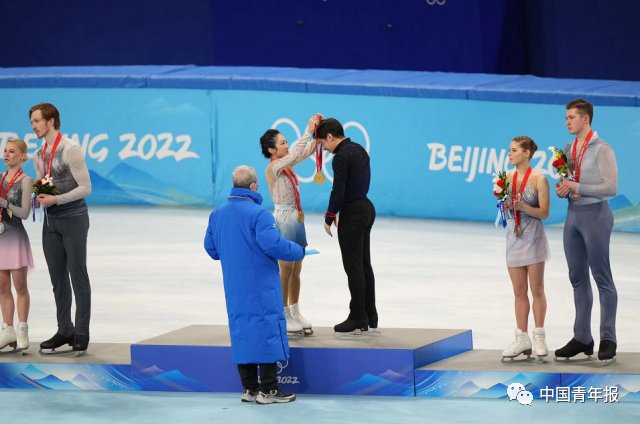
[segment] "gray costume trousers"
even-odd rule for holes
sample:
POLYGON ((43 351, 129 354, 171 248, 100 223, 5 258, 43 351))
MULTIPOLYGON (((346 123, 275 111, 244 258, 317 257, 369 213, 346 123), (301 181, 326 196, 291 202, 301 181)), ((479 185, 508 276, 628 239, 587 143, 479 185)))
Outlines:
POLYGON ((569 204, 564 230, 563 241, 565 254, 569 270, 569 278, 573 287, 576 316, 574 324, 574 337, 577 341, 587 344, 593 340, 591 329, 591 315, 593 300, 593 296, 589 273, 590 268, 599 292, 601 318, 600 323, 600 340, 610 340, 616 342, 616 317, 618 298, 610 267, 609 252, 610 238, 613 225, 613 217, 609 204, 605 201, 597 203, 577 206, 569 204))
POLYGON ((89 226, 89 215, 85 213, 81 215, 61 218, 46 218, 43 227, 43 248, 53 288, 57 311, 58 333, 65 336, 70 336, 76 334, 89 336, 89 326, 91 310, 91 289, 86 265, 87 251, 87 238, 89 226), (76 304, 75 327, 71 320, 72 286, 76 304))

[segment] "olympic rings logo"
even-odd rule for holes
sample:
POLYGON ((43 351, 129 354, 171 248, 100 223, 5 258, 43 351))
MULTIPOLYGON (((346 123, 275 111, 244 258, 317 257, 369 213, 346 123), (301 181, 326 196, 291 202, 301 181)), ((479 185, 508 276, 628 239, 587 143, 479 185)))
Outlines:
POLYGON ((447 0, 426 0, 426 2, 429 6, 433 6, 437 5, 439 6, 443 6, 445 5, 447 0))
POLYGON ((277 369, 277 374, 281 374, 281 373, 288 365, 288 359, 284 364, 284 365, 280 362, 279 361, 277 362, 276 363, 278 370, 277 369))
MULTIPOLYGON (((365 144, 364 146, 367 153, 370 153, 370 138, 368 133, 364 126, 358 122, 354 121, 350 121, 343 124, 343 128, 345 132, 345 136, 349 137, 347 129, 352 128, 356 128, 361 134, 365 144)), ((278 128, 284 126, 289 126, 295 132, 295 140, 298 140, 303 136, 299 128, 295 122, 288 118, 279 118, 271 125, 271 129, 276 129, 281 132, 284 132, 278 128)), ((322 152, 322 172, 329 182, 333 182, 333 176, 331 175, 327 166, 333 159, 334 155, 331 153, 323 149, 322 152)), ((315 174, 315 155, 311 155, 308 159, 314 164, 313 171, 311 175, 307 177, 299 174, 296 170, 299 182, 304 183, 312 182, 315 174)), ((354 137, 355 140, 359 140, 359 138, 354 137)), ((291 148, 295 143, 290 146, 291 148)))

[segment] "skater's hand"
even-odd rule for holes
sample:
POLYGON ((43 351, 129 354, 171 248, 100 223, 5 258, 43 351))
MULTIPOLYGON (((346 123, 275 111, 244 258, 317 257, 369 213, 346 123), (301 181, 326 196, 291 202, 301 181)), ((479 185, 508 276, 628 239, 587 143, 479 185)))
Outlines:
POLYGON ((562 183, 556 183, 555 186, 556 194, 561 198, 566 198, 570 191, 569 187, 561 184, 562 183))
POLYGON ((516 211, 524 211, 526 207, 526 203, 523 203, 521 199, 521 195, 518 193, 516 197, 513 201, 513 209, 516 211))
POLYGON ((36 201, 43 205, 45 207, 49 207, 57 204, 57 197, 52 195, 46 194, 41 194, 37 196, 36 201))
POLYGON ((309 132, 313 132, 322 119, 324 119, 322 115, 318 113, 309 118, 308 122, 307 131, 309 132))
POLYGON ((579 200, 582 196, 582 195, 575 193, 571 193, 571 195, 570 196, 573 201, 575 201, 579 200))
POLYGON ((324 225, 324 229, 327 234, 332 237, 333 237, 331 230, 331 226, 329 225, 325 222, 324 225))
POLYGON ((579 183, 565 178, 562 178, 560 182, 561 186, 567 187, 571 192, 576 193, 577 193, 579 183))

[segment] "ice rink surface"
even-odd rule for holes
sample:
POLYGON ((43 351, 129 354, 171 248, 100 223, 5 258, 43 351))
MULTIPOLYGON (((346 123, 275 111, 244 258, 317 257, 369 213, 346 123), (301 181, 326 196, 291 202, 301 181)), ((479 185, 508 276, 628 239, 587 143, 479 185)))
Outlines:
MULTIPOLYGON (((227 324, 220 263, 210 259, 202 247, 210 209, 199 208, 127 207, 93 207, 89 208, 91 225, 88 243, 88 265, 93 295, 91 341, 132 343, 192 324, 227 324)), ((481 223, 378 217, 372 232, 372 261, 376 278, 376 293, 381 332, 386 327, 472 329, 475 349, 504 349, 512 342, 515 325, 512 290, 505 263, 505 232, 488 223, 481 223)), ((309 247, 319 250, 320 254, 306 257, 303 264, 300 305, 303 315, 316 326, 332 326, 347 317, 349 296, 336 234, 332 239, 324 233, 321 215, 308 214, 306 220, 309 247)), ((640 234, 614 232, 611 244, 611 263, 619 298, 617 329, 619 351, 640 351, 640 277, 638 265, 640 258, 640 234)), ((573 299, 562 246, 562 227, 546 226, 551 256, 546 265, 545 283, 548 306, 546 327, 549 349, 556 349, 571 339, 574 314, 573 299)), ((51 337, 56 330, 54 299, 41 244, 41 221, 24 222, 31 240, 36 268, 28 275, 31 298, 30 337, 33 343, 51 337)), ((596 285, 592 282, 594 291, 592 328, 597 347, 599 339, 599 307, 596 285)), ((529 331, 534 327, 531 314, 529 331)))

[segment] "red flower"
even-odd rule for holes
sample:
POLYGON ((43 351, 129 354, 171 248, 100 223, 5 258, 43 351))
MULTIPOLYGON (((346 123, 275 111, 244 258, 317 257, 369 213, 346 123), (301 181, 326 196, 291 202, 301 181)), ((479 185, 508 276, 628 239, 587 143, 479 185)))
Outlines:
POLYGON ((504 187, 504 180, 500 179, 496 182, 496 185, 500 187, 504 187))
POLYGON ((38 185, 41 185, 42 183, 42 179, 41 181, 40 179, 36 181, 37 186, 38 185))
POLYGON ((494 196, 500 196, 501 192, 498 192, 494 191, 494 196))
POLYGON ((552 162, 552 165, 557 168, 558 167, 565 164, 565 162, 563 158, 559 158, 552 162))

